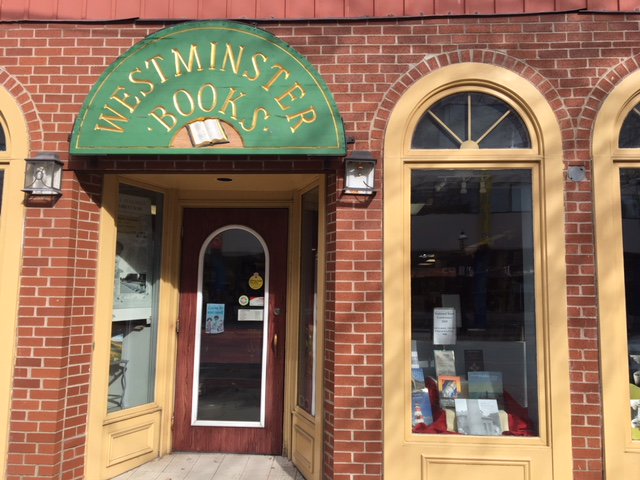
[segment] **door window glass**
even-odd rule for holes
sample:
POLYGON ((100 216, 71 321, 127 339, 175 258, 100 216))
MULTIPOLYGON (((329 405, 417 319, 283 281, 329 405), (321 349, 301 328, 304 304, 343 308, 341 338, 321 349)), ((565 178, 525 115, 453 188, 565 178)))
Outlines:
POLYGON ((532 171, 527 169, 464 170, 416 169, 411 172, 411 255, 412 413, 414 433, 441 433, 454 432, 473 435, 538 435, 537 363, 532 200, 532 171))
POLYGON ((108 411, 116 411, 148 403, 154 401, 159 277, 162 240, 162 222, 163 200, 162 194, 122 184, 119 191, 119 205, 117 219, 116 259, 115 263, 113 312, 108 393, 108 411))
POLYGON ((199 310, 196 321, 196 347, 194 375, 193 425, 263 426, 265 416, 266 342, 268 328, 268 257, 264 242, 255 232, 243 227, 232 226, 215 232, 204 243, 200 257, 199 282, 199 310))
POLYGON ((319 198, 318 187, 302 195, 300 287, 300 326, 298 338, 298 366, 297 405, 313 416, 315 415, 315 398, 316 372, 318 304, 317 294, 318 290, 317 276, 318 248, 318 204, 319 198))

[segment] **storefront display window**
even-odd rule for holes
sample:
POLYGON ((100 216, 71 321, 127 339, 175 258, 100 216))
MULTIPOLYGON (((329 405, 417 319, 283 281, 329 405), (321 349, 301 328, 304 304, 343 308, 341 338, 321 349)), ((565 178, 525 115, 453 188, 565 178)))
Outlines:
POLYGON ((637 293, 640 286, 640 222, 640 168, 622 168, 620 173, 621 208, 622 222, 624 267, 624 274, 626 301, 627 335, 628 343, 629 365, 628 379, 629 383, 632 438, 640 441, 640 300, 637 293))
MULTIPOLYGON (((412 431, 419 434, 438 433, 489 436, 509 435, 538 436, 538 409, 533 214, 533 169, 482 168, 441 169, 435 167, 411 169, 411 307, 412 431)), ((412 147, 426 149, 505 149, 530 148, 531 142, 523 120, 502 100, 484 93, 467 92, 449 96, 435 103, 421 118, 413 135, 412 147)))
POLYGON ((119 204, 117 221, 116 259, 114 273, 114 289, 108 400, 108 411, 116 411, 152 402, 154 398, 158 296, 162 222, 163 198, 161 194, 121 184, 119 192, 119 204))
MULTIPOLYGON (((621 212, 622 222, 624 266, 624 274, 626 301, 627 334, 628 344, 629 366, 628 381, 629 379, 632 439, 640 441, 640 303, 637 293, 640 286, 640 251, 638 247, 640 235, 640 168, 621 168, 620 173, 621 212)), ((637 133, 640 126, 640 110, 637 105, 627 115, 621 127, 618 143, 619 148, 640 148, 640 138, 637 133)))
POLYGON ((412 320, 413 424, 415 433, 440 433, 449 431, 477 435, 501 435, 505 432, 521 435, 537 435, 537 396, 535 303, 532 221, 531 170, 412 170, 411 263, 412 320))

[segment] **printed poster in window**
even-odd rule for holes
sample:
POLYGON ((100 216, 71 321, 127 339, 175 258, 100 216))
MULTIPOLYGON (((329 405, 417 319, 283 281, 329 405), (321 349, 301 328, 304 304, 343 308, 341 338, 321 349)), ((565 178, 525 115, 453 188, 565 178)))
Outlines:
POLYGON ((224 328, 225 304, 214 304, 206 303, 205 330, 205 334, 218 334, 224 332, 224 328))
POLYGON ((153 263, 151 200, 147 198, 124 194, 120 194, 120 198, 117 225, 117 231, 115 277, 113 313, 113 321, 137 320, 144 319, 150 322, 152 301, 151 296, 151 275, 153 263))

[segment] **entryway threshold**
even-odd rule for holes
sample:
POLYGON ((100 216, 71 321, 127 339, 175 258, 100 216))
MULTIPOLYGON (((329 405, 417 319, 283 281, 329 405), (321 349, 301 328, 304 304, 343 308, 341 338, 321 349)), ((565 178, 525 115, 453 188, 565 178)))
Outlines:
POLYGON ((118 476, 113 480, 305 480, 302 476, 288 459, 278 456, 246 455, 214 453, 173 453, 151 461, 135 469, 118 476))

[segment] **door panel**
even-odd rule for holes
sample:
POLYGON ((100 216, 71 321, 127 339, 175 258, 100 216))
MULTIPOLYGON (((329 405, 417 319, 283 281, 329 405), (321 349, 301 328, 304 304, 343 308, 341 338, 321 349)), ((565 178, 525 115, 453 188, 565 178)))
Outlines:
POLYGON ((287 264, 288 211, 284 209, 186 209, 184 213, 179 332, 174 431, 174 450, 227 452, 235 453, 281 454, 282 446, 286 268, 287 264))

